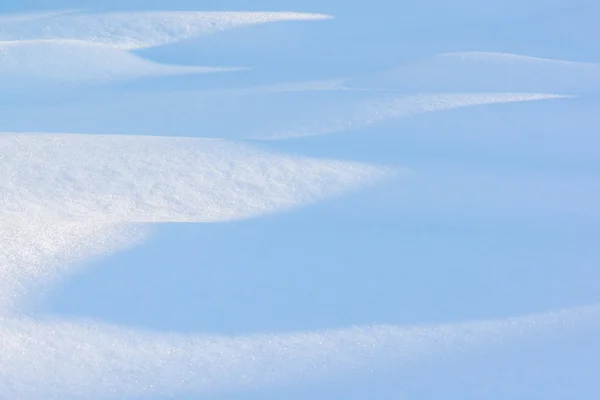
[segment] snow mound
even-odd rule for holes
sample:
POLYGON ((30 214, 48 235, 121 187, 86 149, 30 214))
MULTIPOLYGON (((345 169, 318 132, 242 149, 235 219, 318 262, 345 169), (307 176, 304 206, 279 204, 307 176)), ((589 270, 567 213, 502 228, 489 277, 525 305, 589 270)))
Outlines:
POLYGON ((257 138, 273 140, 336 133, 365 127, 391 119, 401 118, 424 113, 481 105, 553 99, 564 97, 559 95, 535 93, 458 93, 422 95, 378 94, 374 96, 369 96, 360 101, 350 105, 345 109, 325 107, 316 110, 315 115, 299 123, 293 128, 278 127, 273 133, 261 135, 257 138))
POLYGON ((145 77, 216 72, 234 70, 230 68, 197 67, 165 65, 145 60, 127 52, 104 45, 75 40, 35 40, 30 41, 0 42, 0 82, 3 87, 35 87, 39 89, 40 85, 57 84, 100 84, 145 77))
POLYGON ((474 351, 486 352, 532 337, 541 340, 552 335, 582 329, 595 323, 600 313, 600 307, 592 306, 510 318, 425 326, 370 326, 347 329, 233 337, 160 334, 97 324, 16 319, 4 319, 0 325, 0 342, 7 344, 0 354, 0 393, 10 393, 13 398, 27 399, 42 398, 125 398, 141 396, 173 396, 185 394, 205 395, 225 391, 315 381, 340 374, 384 370, 388 368, 413 368, 425 361, 440 361, 474 351))
POLYGON ((0 18, 2 25, 0 32, 0 40, 9 41, 47 39, 73 39, 98 43, 124 49, 137 49, 158 46, 239 27, 277 21, 320 20, 331 18, 327 15, 291 12, 175 12, 171 11, 153 12, 117 12, 90 14, 75 12, 59 12, 42 14, 6 15, 0 18))
POLYGON ((11 104, 0 110, 0 117, 11 130, 26 131, 44 130, 53 132, 114 133, 126 132, 139 134, 192 136, 228 138, 279 139, 336 133, 365 127, 392 119, 408 117, 423 113, 489 104, 556 99, 564 96, 541 93, 454 93, 406 94, 401 91, 349 90, 343 88, 321 87, 317 90, 308 90, 299 84, 283 90, 274 90, 266 88, 238 92, 232 91, 203 91, 123 92, 116 96, 96 95, 63 104, 56 103, 33 105, 25 111, 11 104))
POLYGON ((83 253, 95 254, 109 248, 121 246, 120 235, 110 234, 120 231, 123 226, 139 223, 170 222, 209 222, 235 220, 288 209, 341 193, 384 178, 389 173, 387 169, 356 163, 300 158, 268 153, 247 145, 216 139, 172 138, 117 136, 23 134, 1 134, 0 139, 0 190, 3 194, 0 204, 0 241, 0 312, 11 309, 29 293, 28 283, 53 277, 53 266, 83 257, 83 253))

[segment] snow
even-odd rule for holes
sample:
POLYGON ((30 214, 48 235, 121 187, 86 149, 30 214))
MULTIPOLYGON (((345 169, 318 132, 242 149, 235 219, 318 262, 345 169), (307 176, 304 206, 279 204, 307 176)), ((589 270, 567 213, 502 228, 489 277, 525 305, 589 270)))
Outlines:
POLYGON ((307 82, 305 86, 298 84, 285 89, 264 87, 252 88, 239 92, 227 90, 160 92, 125 92, 117 98, 104 94, 84 98, 66 108, 52 103, 35 104, 26 111, 30 119, 24 119, 24 108, 8 106, 5 112, 0 111, 6 126, 13 130, 41 130, 58 133, 68 131, 83 133, 119 133, 187 136, 218 137, 237 139, 265 139, 269 140, 347 132, 383 122, 419 114, 480 105, 559 99, 569 97, 565 95, 546 93, 466 93, 410 94, 394 91, 356 90, 344 88, 311 88, 317 83, 307 82), (239 118, 226 118, 234 114, 239 118))
POLYGON ((412 366, 430 359, 468 352, 481 347, 490 350, 508 341, 534 335, 539 339, 593 323, 600 315, 599 307, 584 307, 575 309, 497 320, 468 322, 452 325, 396 327, 380 326, 287 334, 232 337, 189 336, 151 333, 86 322, 68 322, 1 319, 0 338, 9 350, 2 353, 5 361, 0 367, 4 382, 0 384, 0 392, 24 398, 62 398, 66 395, 78 398, 120 398, 124 396, 175 395, 183 393, 209 394, 225 390, 254 388, 265 385, 279 386, 293 383, 319 380, 345 372, 367 371, 392 365, 412 366))
POLYGON ((146 77, 231 71, 235 68, 169 66, 148 61, 121 50, 101 44, 74 40, 61 40, 55 39, 8 42, 0 42, 0 57, 4 60, 0 67, 1 84, 6 88, 35 88, 40 89, 40 85, 61 85, 102 84, 146 77))
POLYGON ((327 15, 290 12, 133 12, 89 13, 78 11, 67 11, 42 14, 7 15, 3 19, 0 40, 10 41, 56 39, 78 40, 108 45, 112 47, 130 50, 158 46, 234 28, 277 21, 312 20, 321 20, 331 18, 327 15))
POLYGON ((396 67, 372 77, 357 80, 356 84, 368 84, 372 86, 392 87, 407 90, 440 91, 514 91, 545 92, 567 94, 597 93, 600 80, 600 64, 526 56, 516 54, 481 52, 474 51, 470 52, 446 53, 396 67))
POLYGON ((4 245, 1 252, 3 281, 0 285, 0 309, 7 309, 19 295, 28 294, 25 286, 27 281, 51 274, 45 264, 46 259, 79 259, 78 249, 94 249, 107 241, 106 232, 117 232, 116 228, 125 224, 157 222, 213 222, 247 218, 304 204, 379 180, 389 173, 385 169, 356 163, 319 160, 271 154, 243 144, 216 139, 70 135, 22 134, 0 134, 0 156, 3 166, 0 178, 3 196, 1 216, 4 222, 0 231, 4 245))
POLYGON ((164 11, 79 9, 45 10, 38 7, 19 13, 0 14, 0 246, 0 397, 17 399, 226 397, 231 398, 302 398, 304 389, 316 388, 318 398, 423 397, 546 397, 559 384, 566 397, 597 394, 590 371, 596 371, 600 307, 595 284, 598 278, 599 171, 597 126, 600 64, 586 51, 596 9, 559 1, 540 7, 512 2, 461 2, 434 10, 408 3, 389 10, 374 3, 352 16, 359 6, 338 4, 340 13, 267 11, 164 11), (115 287, 124 286, 152 318, 131 318, 115 287), (570 22, 578 42, 561 52, 558 37, 570 22), (159 283, 168 274, 179 274, 170 293, 159 283), (190 321, 188 331, 171 328, 179 317, 190 321), (131 275, 112 272, 101 275, 111 265, 124 266, 131 275), (139 284, 151 285, 146 298, 134 289, 139 284), (182 304, 173 299, 193 288, 182 304), (501 39, 497 30, 520 40, 501 39), (110 294, 94 297, 104 285, 110 294))
POLYGON ((214 72, 235 70, 234 68, 169 66, 151 62, 130 54, 127 50, 131 50, 158 46, 238 27, 277 21, 308 20, 320 20, 330 18, 326 15, 283 12, 278 13, 224 12, 144 12, 91 14, 75 11, 65 11, 45 14, 20 14, 3 16, 0 34, 0 83, 5 87, 37 86, 44 83, 76 84, 87 83, 101 83, 153 76, 214 72))

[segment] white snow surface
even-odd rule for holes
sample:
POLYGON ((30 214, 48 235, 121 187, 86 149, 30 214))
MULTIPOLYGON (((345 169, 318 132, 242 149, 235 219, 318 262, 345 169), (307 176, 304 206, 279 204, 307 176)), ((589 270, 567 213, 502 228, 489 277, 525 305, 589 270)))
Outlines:
POLYGON ((17 109, 7 115, 14 123, 15 127, 23 129, 38 129, 44 127, 53 131, 76 131, 84 133, 126 133, 164 135, 183 135, 187 133, 190 125, 194 126, 194 135, 218 138, 276 140, 298 137, 338 134, 388 121, 426 113, 476 106, 570 98, 569 96, 549 93, 441 93, 421 94, 396 91, 360 90, 343 87, 318 86, 319 82, 281 86, 256 88, 237 91, 230 90, 153 92, 125 92, 117 98, 93 97, 74 102, 67 107, 62 107, 52 104, 31 107, 27 112, 28 118, 17 118, 23 111, 17 109), (238 118, 228 118, 233 114, 238 118))
POLYGON ((401 118, 424 113, 481 105, 563 98, 567 96, 538 93, 447 93, 440 94, 404 95, 376 95, 357 102, 344 109, 332 107, 320 109, 318 117, 312 116, 305 121, 296 124, 299 128, 288 128, 281 126, 272 129, 273 133, 256 136, 261 139, 280 139, 336 133, 364 127, 391 119, 401 118))
MULTIPOLYGON (((400 168, 355 162, 281 154, 236 139, 281 140, 343 132, 402 117, 469 106, 571 98, 600 90, 600 65, 502 53, 469 51, 441 54, 377 74, 234 90, 122 93, 117 97, 85 97, 69 106, 34 102, 17 116, 23 126, 40 122, 74 132, 104 131, 128 132, 132 124, 150 132, 142 135, 72 134, 7 132, 0 135, 0 397, 13 399, 117 398, 187 394, 210 395, 223 391, 292 384, 387 368, 412 367, 424 361, 480 350, 487 351, 503 344, 582 330, 599 322, 600 306, 594 305, 512 317, 441 324, 396 326, 382 325, 326 330, 222 336, 167 334, 85 320, 53 319, 31 313, 32 301, 40 301, 54 283, 89 260, 144 242, 154 223, 177 222, 216 223, 261 216, 311 204, 397 176, 400 168), (192 127, 201 138, 147 136, 151 133, 166 135, 192 127)), ((134 55, 131 50, 155 47, 239 27, 276 21, 325 20, 329 15, 289 12, 129 12, 91 13, 69 10, 54 12, 0 15, 0 84, 7 94, 9 88, 41 88, 49 84, 60 88, 89 83, 99 85, 139 78, 230 71, 236 68, 162 65, 134 55)), ((505 209, 542 209, 545 213, 597 218, 592 199, 597 190, 592 176, 576 182, 568 176, 570 195, 540 207, 539 197, 556 195, 542 183, 530 186, 541 193, 529 204, 521 197, 513 208, 502 194, 516 181, 487 183, 487 175, 480 178, 482 195, 473 194, 468 205, 458 191, 468 192, 473 180, 464 183, 458 178, 468 175, 441 167, 423 185, 432 192, 415 191, 402 198, 414 213, 430 213, 428 206, 438 203, 456 211, 485 209, 482 199, 499 197, 496 214, 505 209), (573 203, 586 210, 570 211, 573 203), (441 189, 451 192, 439 197, 441 189)), ((529 185, 538 175, 517 182, 529 185)))
POLYGON ((0 354, 0 392, 12 398, 29 399, 46 398, 57 399, 69 396, 76 398, 118 398, 157 395, 170 396, 188 393, 203 395, 225 390, 244 389, 318 380, 350 372, 366 372, 374 368, 397 367, 414 367, 426 361, 472 351, 489 350, 508 342, 534 336, 541 339, 551 334, 563 334, 594 322, 600 315, 600 307, 584 307, 511 318, 427 326, 382 326, 235 337, 220 337, 159 334, 94 323, 0 318, 0 340, 6 350, 0 354))
POLYGON ((93 251, 106 245, 108 238, 124 224, 167 222, 212 222, 247 218, 304 204, 376 181, 386 176, 391 170, 355 163, 292 157, 268 153, 243 144, 216 139, 76 135, 2 134, 0 138, 0 158, 3 167, 0 173, 0 189, 3 195, 0 205, 0 216, 4 222, 0 229, 3 245, 0 251, 0 311, 11 309, 20 298, 28 293, 27 282, 52 274, 45 262, 58 259, 58 264, 80 258, 79 252, 93 251))
POLYGON ((277 21, 314 20, 330 19, 329 15, 292 12, 237 12, 217 11, 211 12, 179 11, 87 13, 78 11, 65 11, 63 12, 7 15, 0 18, 1 25, 0 40, 13 41, 47 39, 72 39, 108 45, 112 47, 129 50, 153 47, 172 43, 234 28, 277 21))
POLYGON ((54 39, 52 40, 40 40, 5 42, 0 42, 0 83, 5 87, 31 87, 35 88, 45 84, 59 85, 64 84, 70 85, 83 84, 100 84, 147 77, 231 71, 236 68, 202 67, 165 65, 146 60, 130 53, 102 44, 77 40, 54 39))
POLYGON ((163 65, 143 59, 127 52, 131 50, 159 46, 212 33, 245 26, 277 21, 328 19, 327 15, 284 12, 136 12, 87 14, 76 11, 66 11, 53 13, 21 14, 0 16, 0 85, 6 87, 34 87, 44 83, 63 84, 103 83, 155 76, 215 72, 236 70, 240 68, 176 66, 163 65))

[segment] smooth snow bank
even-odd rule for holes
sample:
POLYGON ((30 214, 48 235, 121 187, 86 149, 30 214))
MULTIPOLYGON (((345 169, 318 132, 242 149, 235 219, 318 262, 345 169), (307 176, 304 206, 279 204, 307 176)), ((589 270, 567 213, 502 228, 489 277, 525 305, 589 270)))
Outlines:
POLYGON ((285 12, 144 12, 87 14, 75 11, 40 14, 0 15, 0 84, 5 88, 35 87, 38 92, 41 84, 71 84, 92 83, 99 84, 137 78, 169 75, 229 71, 236 68, 173 66, 163 65, 145 60, 127 52, 127 50, 151 47, 238 27, 275 21, 327 19, 326 15, 285 12))
POLYGON ((71 220, 58 218, 50 213, 46 215, 44 209, 40 209, 28 217, 18 217, 14 215, 1 215, 3 223, 0 230, 0 317, 16 313, 26 306, 41 300, 53 283, 57 283, 63 273, 67 273, 82 263, 135 245, 147 238, 149 231, 147 227, 136 225, 128 226, 105 222, 102 217, 79 220, 71 220))
POLYGON ((444 91, 459 92, 488 91, 515 92, 544 92, 570 94, 579 93, 600 93, 600 64, 558 60, 503 53, 483 52, 460 52, 443 54, 412 63, 405 64, 378 74, 347 81, 350 86, 393 88, 411 91, 444 91))
POLYGON ((244 26, 279 21, 310 20, 329 19, 328 15, 291 12, 175 12, 171 11, 155 12, 116 12, 91 14, 74 11, 39 14, 8 15, 0 16, 2 27, 0 31, 0 40, 12 41, 48 39, 73 39, 103 44, 123 49, 137 49, 158 46, 213 33, 244 26))
POLYGON ((9 319, 0 319, 0 342, 4 344, 0 357, 0 394, 5 397, 24 399, 51 398, 126 398, 133 396, 196 394, 209 394, 225 390, 278 385, 325 378, 341 374, 379 370, 391 367, 414 367, 425 361, 431 362, 462 354, 466 351, 489 351, 516 340, 535 337, 538 342, 554 334, 595 325, 600 314, 600 307, 594 306, 511 318, 427 326, 379 326, 323 331, 231 337, 215 337, 156 334, 97 324, 9 319))
POLYGON ((101 94, 78 99, 74 102, 31 105, 26 112, 15 106, 9 105, 0 111, 0 119, 13 130, 62 132, 105 133, 117 134, 123 132, 141 134, 213 137, 226 138, 279 139, 336 133, 359 128, 393 119, 425 113, 479 105, 556 99, 564 96, 540 93, 462 93, 406 94, 399 91, 351 90, 341 87, 307 86, 310 90, 297 83, 280 89, 266 88, 252 88, 238 92, 226 90, 219 91, 123 92, 118 96, 101 94))
POLYGON ((176 66, 164 65, 146 60, 124 51, 100 44, 76 40, 34 40, 32 41, 0 42, 0 83, 4 88, 11 87, 34 87, 39 91, 40 85, 55 84, 101 84, 138 78, 170 75, 204 73, 235 70, 231 68, 176 66))
POLYGON ((0 139, 0 192, 4 193, 0 201, 0 277, 0 312, 14 309, 29 292, 31 282, 52 278, 55 269, 66 262, 126 244, 110 232, 119 232, 125 224, 164 222, 209 222, 235 220, 287 209, 341 193, 381 179, 389 173, 387 169, 356 163, 293 157, 269 153, 247 145, 223 140, 207 139, 80 135, 1 134, 0 139))
POLYGON ((281 139, 335 133, 356 129, 392 119, 405 117, 425 113, 479 105, 541 100, 553 99, 565 97, 560 95, 528 93, 478 93, 452 94, 412 95, 383 95, 371 96, 345 109, 327 108, 321 108, 316 111, 315 115, 303 121, 299 121, 294 128, 281 126, 268 132, 258 134, 256 138, 265 139, 281 139))
POLYGON ((112 222, 220 221, 248 217, 309 202, 357 186, 384 175, 383 170, 365 164, 294 157, 268 153, 247 145, 218 139, 172 138, 129 136, 18 134, 1 134, 0 139, 0 155, 3 167, 0 173, 0 187, 4 195, 0 203, 1 214, 26 216, 38 210, 65 218, 81 218, 102 215, 112 222))

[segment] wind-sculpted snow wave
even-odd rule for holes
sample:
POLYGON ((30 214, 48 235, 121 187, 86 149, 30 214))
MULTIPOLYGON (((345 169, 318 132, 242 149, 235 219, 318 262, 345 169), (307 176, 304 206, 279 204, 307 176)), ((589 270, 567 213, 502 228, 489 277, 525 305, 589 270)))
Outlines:
MULTIPOLYGON (((91 96, 76 102, 69 102, 67 107, 55 104, 32 105, 27 111, 27 119, 23 110, 11 105, 1 112, 5 124, 16 130, 45 130, 51 132, 75 131, 85 133, 120 133, 187 136, 218 137, 237 139, 262 139, 273 140, 338 133, 378 124, 385 121, 403 118, 425 113, 468 107, 507 103, 525 102, 569 98, 563 95, 543 93, 450 93, 416 94, 399 91, 355 90, 343 87, 329 87, 313 89, 304 89, 302 83, 285 91, 277 87, 243 91, 218 90, 213 91, 125 92, 116 99, 105 95, 91 96), (239 118, 227 118, 234 114, 239 118)), ((306 87, 311 88, 313 83, 308 82, 306 87)))
POLYGON ((175 12, 171 11, 139 12, 88 13, 77 11, 66 11, 53 13, 37 14, 7 15, 0 19, 2 26, 0 33, 0 40, 9 41, 55 39, 70 39, 98 43, 128 50, 158 46, 238 27, 277 21, 316 20, 330 19, 329 15, 292 12, 227 12, 223 11, 207 12, 175 12))
POLYGON ((271 154, 244 144, 214 139, 30 134, 3 134, 1 140, 3 209, 0 239, 3 244, 1 256, 2 285, 1 289, 0 338, 6 350, 0 354, 0 392, 23 399, 50 398, 118 398, 137 396, 214 393, 224 391, 316 381, 346 373, 415 366, 424 361, 486 349, 535 336, 539 338, 595 323, 600 313, 598 307, 585 307, 504 319, 425 326, 367 326, 347 329, 225 337, 221 336, 161 334, 85 321, 58 321, 20 316, 32 294, 43 294, 45 286, 90 256, 99 256, 143 240, 146 231, 142 223, 177 221, 209 222, 244 218, 303 204, 379 180, 392 171, 361 164, 300 158, 271 154))
MULTIPOLYGON (((91 321, 51 319, 32 313, 31 302, 40 300, 57 281, 91 259, 144 242, 153 224, 168 222, 212 223, 258 217, 307 205, 371 185, 397 174, 398 167, 279 154, 235 139, 250 139, 267 147, 266 141, 342 132, 412 115, 481 105, 557 99, 598 92, 600 71, 597 64, 557 61, 498 53, 446 53, 383 73, 310 82, 209 90, 126 90, 122 88, 94 91, 105 84, 137 78, 228 71, 236 68, 171 66, 150 62, 129 51, 170 44, 237 27, 280 21, 330 19, 329 15, 287 12, 136 12, 92 13, 66 11, 0 16, 0 83, 6 103, 0 105, 0 128, 10 131, 0 137, 0 397, 23 399, 54 398, 108 398, 184 394, 211 394, 227 390, 283 385, 393 367, 412 367, 424 360, 490 348, 515 341, 581 329, 599 322, 600 306, 580 307, 506 318, 443 324, 395 326, 380 325, 330 330, 226 336, 163 334, 91 321), (62 101, 61 89, 89 83, 98 84, 62 101), (35 97, 48 85, 58 89, 50 102, 35 97), (59 134, 55 132, 101 133, 97 135, 59 134), (25 98, 25 103, 13 101, 17 94, 25 98)), ((415 213, 431 215, 431 205, 452 201, 473 212, 460 194, 439 196, 438 176, 446 181, 446 189, 460 192, 459 181, 445 166, 421 187, 421 192, 406 195, 415 213)), ((493 198, 504 189, 497 186, 486 195, 493 198)), ((550 203, 545 211, 556 214, 557 207, 550 203)), ((486 197, 473 195, 473 205, 486 197)))
POLYGON ((52 85, 59 89, 60 85, 89 84, 102 84, 140 78, 174 75, 208 73, 232 71, 237 68, 178 66, 161 64, 145 60, 130 53, 104 45, 88 42, 72 40, 35 40, 31 41, 0 42, 0 84, 6 89, 12 87, 20 88, 27 87, 41 88, 45 85, 52 85))
POLYGON ((0 355, 0 392, 22 399, 60 399, 70 396, 77 398, 123 398, 133 396, 170 396, 182 394, 209 394, 217 392, 322 380, 346 372, 363 372, 393 367, 414 367, 426 361, 483 349, 487 350, 508 342, 534 336, 541 339, 551 334, 565 333, 597 321, 600 311, 597 306, 572 309, 503 319, 428 326, 374 326, 345 329, 231 337, 160 334, 92 323, 0 318, 0 339, 5 349, 0 355))
POLYGON ((229 71, 240 68, 212 67, 170 66, 145 60, 128 52, 130 50, 158 46, 238 27, 275 21, 308 20, 328 19, 327 15, 284 12, 277 13, 257 12, 184 12, 100 13, 93 14, 66 11, 56 13, 15 15, 0 17, 0 84, 5 88, 29 88, 51 84, 97 84, 156 76, 229 71))
POLYGON ((355 163, 292 157, 268 153, 243 144, 214 139, 168 138, 152 137, 27 134, 2 134, 0 138, 0 159, 3 167, 0 173, 0 186, 3 196, 0 207, 3 222, 0 232, 3 243, 0 253, 2 280, 0 284, 0 309, 11 309, 17 299, 28 293, 26 283, 50 274, 44 262, 56 259, 64 263, 66 259, 78 258, 77 249, 94 249, 105 244, 113 232, 117 232, 124 224, 163 222, 212 222, 247 218, 304 204, 376 181, 386 176, 391 170, 355 163))
POLYGON ((565 97, 559 95, 527 93, 485 93, 414 95, 402 95, 382 94, 375 92, 377 95, 369 97, 346 108, 341 110, 334 107, 324 109, 329 113, 320 116, 320 118, 312 117, 295 124, 296 128, 280 126, 271 129, 271 133, 259 134, 257 138, 266 139, 282 139, 342 132, 367 126, 388 120, 425 113, 481 105, 552 99, 565 97))

